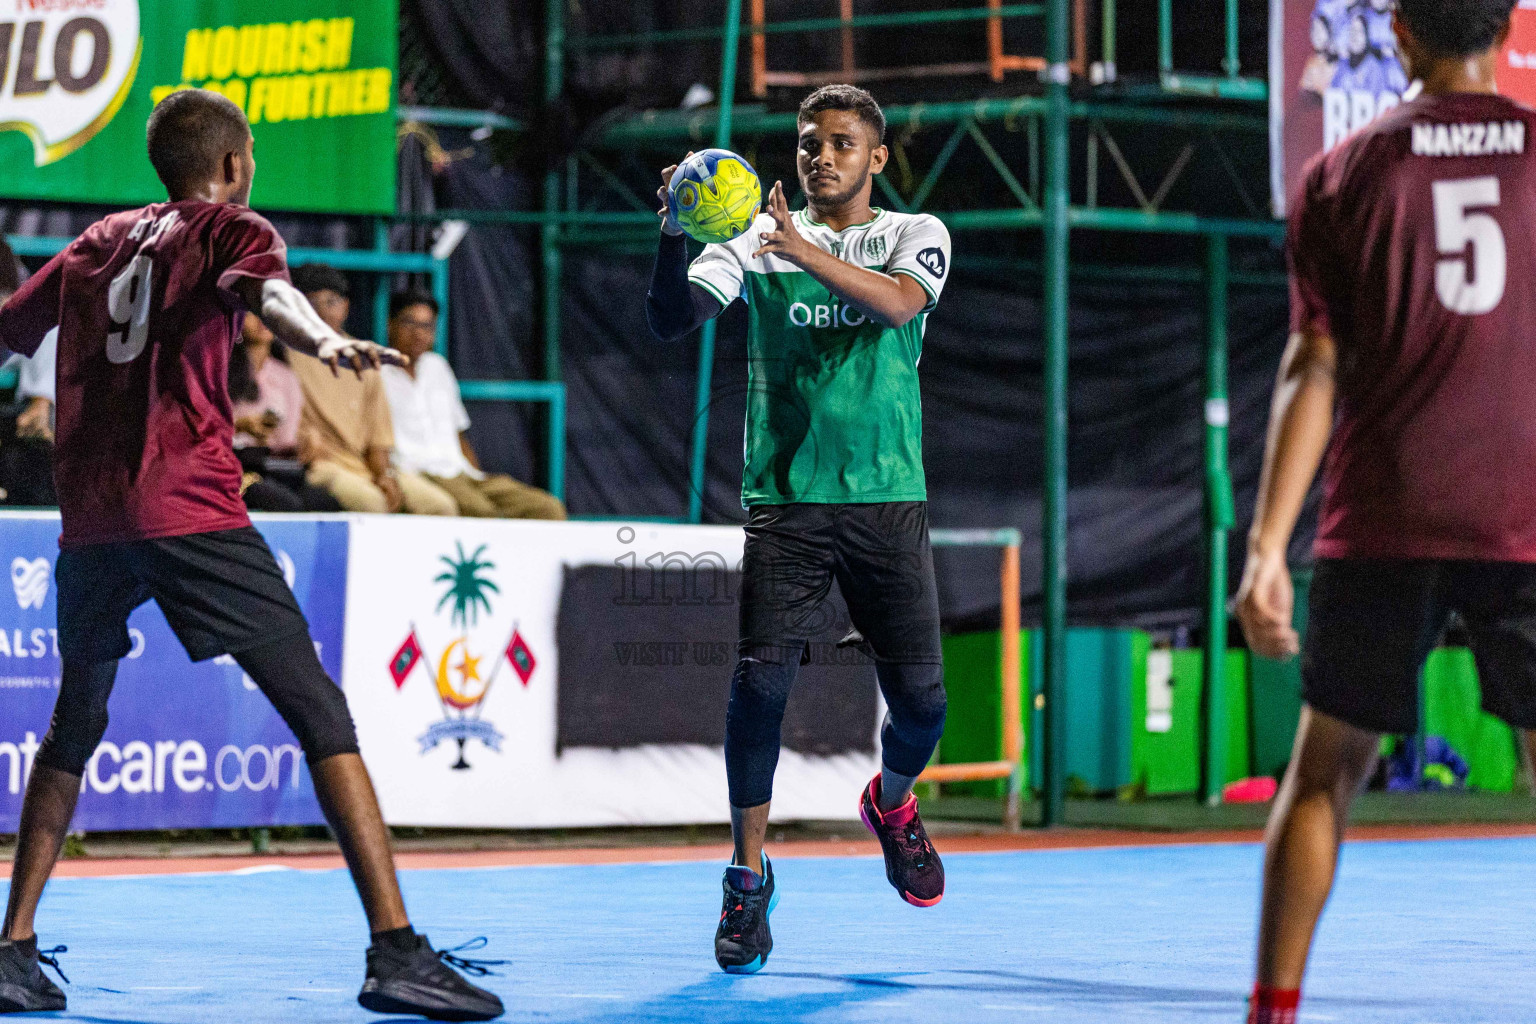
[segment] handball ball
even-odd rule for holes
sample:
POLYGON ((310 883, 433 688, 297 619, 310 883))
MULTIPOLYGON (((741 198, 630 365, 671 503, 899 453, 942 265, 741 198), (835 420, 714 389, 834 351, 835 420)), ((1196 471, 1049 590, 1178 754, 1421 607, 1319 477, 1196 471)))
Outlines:
POLYGON ((744 158, 727 150, 712 148, 694 154, 677 167, 669 185, 668 200, 671 215, 679 227, 692 238, 705 243, 724 243, 733 240, 748 229, 760 211, 762 199, 761 184, 755 171, 744 158))

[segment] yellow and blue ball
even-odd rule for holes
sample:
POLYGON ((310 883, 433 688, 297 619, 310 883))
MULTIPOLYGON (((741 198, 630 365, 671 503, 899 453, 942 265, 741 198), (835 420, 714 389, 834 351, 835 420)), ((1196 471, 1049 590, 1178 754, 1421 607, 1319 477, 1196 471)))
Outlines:
POLYGON ((683 231, 696 240, 707 243, 727 243, 747 230, 760 212, 762 200, 761 186, 757 173, 744 158, 727 150, 712 148, 694 154, 682 163, 674 173, 669 185, 668 202, 672 218, 683 231))

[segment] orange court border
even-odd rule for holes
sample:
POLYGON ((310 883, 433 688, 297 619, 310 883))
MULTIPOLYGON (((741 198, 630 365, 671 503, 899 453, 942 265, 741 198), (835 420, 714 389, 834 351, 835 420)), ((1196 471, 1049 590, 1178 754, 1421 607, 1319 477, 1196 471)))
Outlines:
MULTIPOLYGON (((395 860, 401 870, 426 870, 710 861, 729 859, 732 849, 728 843, 713 844, 478 851, 398 852, 395 860)), ((1176 832, 1145 832, 1098 829, 1063 829, 1029 833, 940 838, 941 853, 950 854, 1257 843, 1263 839, 1260 830, 1176 832)), ((345 868, 339 852, 295 855, 244 855, 167 858, 152 856, 129 858, 85 858, 59 861, 54 878, 112 877, 226 873, 274 868, 319 871, 345 868)), ((1536 823, 1519 824, 1405 825, 1373 825, 1350 828, 1346 839, 1357 842, 1522 838, 1536 836, 1536 823)), ((879 846, 873 839, 811 840, 775 844, 774 858, 878 856, 879 846)), ((0 861, 0 878, 10 878, 11 864, 0 861)))

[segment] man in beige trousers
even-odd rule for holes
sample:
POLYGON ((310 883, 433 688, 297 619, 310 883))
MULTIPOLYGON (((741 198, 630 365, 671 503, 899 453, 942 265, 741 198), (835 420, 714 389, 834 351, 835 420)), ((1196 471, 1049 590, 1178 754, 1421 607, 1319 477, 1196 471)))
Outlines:
MULTIPOLYGON (((313 360, 294 360, 292 367, 304 391, 305 403, 300 425, 300 454, 307 467, 307 482, 329 492, 347 511, 381 513, 404 511, 416 514, 450 516, 458 514, 458 505, 449 493, 416 473, 401 471, 390 463, 395 440, 388 402, 377 370, 360 375, 336 375, 313 360)), ((294 282, 330 327, 342 334, 350 308, 346 277, 325 264, 310 264, 293 270, 294 282)))
POLYGON ((433 484, 450 494, 457 503, 460 516, 564 520, 567 513, 561 501, 550 493, 502 474, 487 474, 480 469, 479 460, 465 432, 470 424, 456 377, 447 360, 433 351, 439 314, 436 299, 422 291, 407 291, 391 296, 388 340, 392 347, 411 356, 411 365, 397 373, 379 373, 388 400, 396 439, 394 463, 402 473, 418 473, 433 484))

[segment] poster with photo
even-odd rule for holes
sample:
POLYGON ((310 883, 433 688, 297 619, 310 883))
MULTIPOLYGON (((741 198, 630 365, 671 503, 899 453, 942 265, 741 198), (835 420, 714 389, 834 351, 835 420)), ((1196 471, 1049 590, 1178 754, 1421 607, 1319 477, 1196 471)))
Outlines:
MULTIPOLYGON (((1410 83, 1399 56, 1392 22, 1396 0, 1271 0, 1271 74, 1270 91, 1273 206, 1276 217, 1284 217, 1287 202, 1307 161, 1317 152, 1326 151, 1411 96, 1410 83)), ((1536 107, 1536 0, 1520 0, 1512 14, 1511 33, 1498 62, 1497 83, 1501 94, 1536 107)))
POLYGON ((1276 216, 1284 216, 1287 198, 1307 160, 1316 152, 1329 150, 1352 133, 1400 104, 1410 85, 1398 54, 1393 25, 1394 0, 1271 0, 1271 79, 1272 191, 1276 216))

